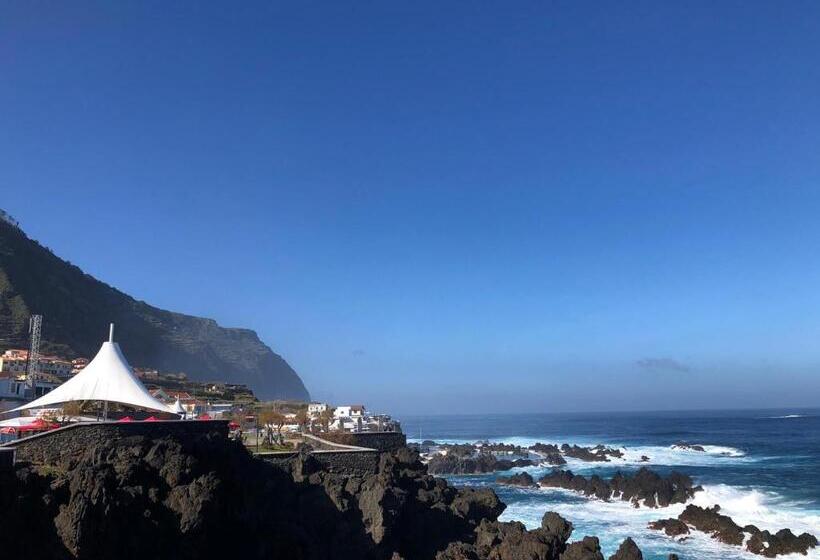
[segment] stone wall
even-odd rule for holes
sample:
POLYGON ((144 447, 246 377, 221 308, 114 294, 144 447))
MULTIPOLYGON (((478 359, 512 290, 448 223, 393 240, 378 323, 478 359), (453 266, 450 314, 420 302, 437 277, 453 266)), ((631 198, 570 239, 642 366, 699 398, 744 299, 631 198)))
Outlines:
POLYGON ((16 460, 42 464, 53 464, 72 455, 79 456, 90 445, 101 440, 112 440, 135 436, 144 436, 155 438, 170 436, 182 439, 187 439, 206 436, 213 436, 227 438, 228 432, 228 421, 175 421, 139 422, 95 422, 73 424, 54 430, 7 443, 0 447, 8 447, 16 449, 16 460))
MULTIPOLYGON (((317 460, 322 466, 323 470, 341 475, 361 475, 372 474, 378 471, 381 452, 374 450, 318 450, 311 452, 311 456, 317 460)), ((258 454, 257 457, 282 468, 289 468, 298 455, 296 452, 272 452, 258 454)))
POLYGON ((399 448, 406 446, 406 435, 400 432, 330 432, 321 434, 322 439, 336 443, 358 447, 373 449, 380 451, 393 451, 399 448))

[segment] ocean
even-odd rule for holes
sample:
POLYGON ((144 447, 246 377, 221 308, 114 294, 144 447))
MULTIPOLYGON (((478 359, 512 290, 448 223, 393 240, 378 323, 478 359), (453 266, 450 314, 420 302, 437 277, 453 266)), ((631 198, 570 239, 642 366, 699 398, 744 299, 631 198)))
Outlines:
MULTIPOLYGON (((729 515, 741 526, 750 523, 772 531, 788 527, 796 534, 807 531, 820 538, 820 409, 802 410, 767 410, 617 413, 449 415, 401 418, 409 442, 431 439, 440 442, 473 442, 485 440, 528 446, 536 442, 592 446, 600 443, 625 448, 625 457, 608 463, 590 463, 569 459, 565 468, 584 475, 598 474, 608 478, 618 471, 632 472, 644 465, 664 474, 676 470, 689 475, 704 488, 691 503, 702 506, 720 505, 722 513, 729 515), (705 446, 706 452, 671 449, 678 441, 705 446), (649 463, 639 463, 642 454, 650 457, 649 463)), ((683 559, 742 559, 761 558, 696 532, 682 543, 647 528, 648 521, 677 516, 686 506, 678 504, 663 508, 634 508, 625 502, 601 502, 559 489, 518 489, 495 484, 495 474, 446 477, 457 486, 492 486, 507 507, 500 520, 519 520, 529 528, 537 528, 545 511, 556 511, 575 525, 572 541, 587 535, 599 536, 605 557, 613 554, 622 540, 630 535, 642 550, 646 559, 666 559, 669 553, 676 553, 683 559)), ((551 469, 542 467, 529 467, 512 471, 526 470, 537 479, 551 469)), ((805 555, 782 556, 820 560, 820 547, 805 555)))

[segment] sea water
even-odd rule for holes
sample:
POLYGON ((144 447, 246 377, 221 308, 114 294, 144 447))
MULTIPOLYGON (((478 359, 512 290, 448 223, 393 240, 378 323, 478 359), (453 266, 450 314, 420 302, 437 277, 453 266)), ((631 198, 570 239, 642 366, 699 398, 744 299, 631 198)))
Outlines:
MULTIPOLYGON (((689 475, 704 488, 691 503, 701 506, 721 505, 721 511, 742 526, 750 523, 773 532, 788 527, 796 534, 806 531, 820 537, 820 409, 804 410, 716 411, 645 413, 534 414, 404 417, 402 421, 410 442, 431 439, 438 442, 469 443, 484 440, 528 446, 536 442, 590 446, 600 444, 623 448, 624 458, 595 464, 569 458, 565 468, 584 475, 599 474, 607 479, 618 471, 633 472, 645 465, 663 474, 676 470, 689 475), (672 448, 679 440, 704 446, 704 452, 672 448), (648 462, 640 462, 643 455, 650 458, 648 462)), ((604 502, 559 489, 521 489, 495 484, 496 472, 491 474, 447 477, 454 485, 491 486, 508 506, 500 520, 519 520, 529 528, 537 528, 545 511, 556 511, 574 524, 573 541, 587 535, 599 536, 605 556, 613 554, 622 540, 631 535, 648 559, 665 559, 671 552, 685 559, 741 559, 762 558, 724 544, 696 531, 681 543, 646 527, 650 521, 677 516, 686 506, 679 503, 665 508, 635 508, 623 501, 604 502)), ((551 469, 546 467, 527 467, 513 471, 528 471, 536 480, 551 469)), ((820 560, 820 547, 806 555, 793 557, 820 560)))

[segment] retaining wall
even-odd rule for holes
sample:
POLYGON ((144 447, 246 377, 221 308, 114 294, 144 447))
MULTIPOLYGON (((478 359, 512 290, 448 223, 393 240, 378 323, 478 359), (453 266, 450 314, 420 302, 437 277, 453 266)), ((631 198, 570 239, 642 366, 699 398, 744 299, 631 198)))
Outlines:
POLYGON ((227 438, 228 432, 228 422, 220 420, 212 421, 175 421, 139 422, 110 422, 78 423, 3 444, 0 448, 14 448, 16 452, 16 460, 42 464, 54 464, 69 457, 81 455, 85 449, 100 441, 120 439, 135 436, 144 436, 155 438, 170 436, 180 439, 187 439, 212 436, 227 438))
POLYGON ((336 443, 364 448, 375 449, 379 451, 392 451, 406 446, 406 435, 400 432, 330 432, 321 434, 322 439, 336 443))
MULTIPOLYGON (((361 450, 314 450, 310 455, 321 464, 323 469, 332 473, 344 475, 364 475, 378 472, 380 457, 380 451, 363 449, 361 450)), ((271 452, 256 454, 258 458, 282 468, 289 468, 299 455, 295 452, 271 452)))

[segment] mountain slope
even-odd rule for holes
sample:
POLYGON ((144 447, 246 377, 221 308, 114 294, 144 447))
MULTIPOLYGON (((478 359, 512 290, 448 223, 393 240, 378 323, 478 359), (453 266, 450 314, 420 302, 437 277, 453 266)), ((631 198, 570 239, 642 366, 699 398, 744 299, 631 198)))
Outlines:
POLYGON ((79 268, 59 258, 11 224, 0 219, 0 351, 13 347, 24 348, 28 346, 28 316, 33 313, 44 315, 42 351, 93 358, 106 335, 109 322, 116 323, 116 338, 132 365, 172 372, 186 372, 191 379, 218 380, 249 385, 261 399, 281 398, 309 400, 309 395, 300 378, 287 362, 264 344, 252 330, 220 327, 215 321, 159 309, 137 300, 86 274, 79 268))

